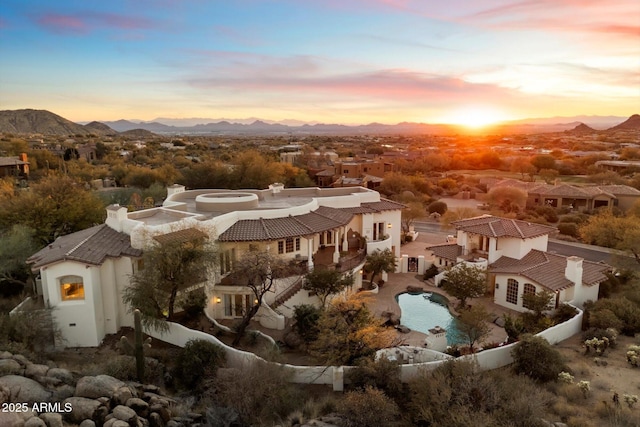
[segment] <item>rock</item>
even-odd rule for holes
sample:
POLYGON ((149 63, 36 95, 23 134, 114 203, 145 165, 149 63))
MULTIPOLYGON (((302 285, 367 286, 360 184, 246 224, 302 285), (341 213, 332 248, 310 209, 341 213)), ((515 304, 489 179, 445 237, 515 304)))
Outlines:
POLYGON ((117 379, 107 375, 100 375, 96 376, 86 376, 79 379, 76 385, 76 397, 92 398, 107 397, 112 398, 114 395, 120 388, 125 387, 125 383, 117 379))
POLYGON ((78 427, 96 427, 96 423, 93 420, 87 419, 80 423, 78 427))
POLYGON ((130 427, 129 424, 124 421, 114 418, 104 423, 103 427, 130 427))
POLYGON ((136 412, 132 409, 126 406, 118 405, 112 411, 113 416, 118 419, 126 422, 133 427, 136 425, 137 417, 136 412))
POLYGON ((45 421, 38 417, 32 417, 24 423, 24 427, 47 427, 47 425, 45 421))
POLYGON ((73 384, 73 376, 69 370, 61 368, 52 368, 47 372, 46 376, 49 377, 55 378, 61 381, 62 383, 70 385, 73 384))
POLYGON ((30 364, 26 366, 25 373, 24 375, 30 378, 35 379, 38 377, 42 377, 46 376, 48 370, 50 369, 49 366, 40 364, 30 364))
POLYGON ((5 427, 23 427, 25 424, 24 420, 20 417, 18 413, 12 412, 0 412, 0 426, 5 427))
POLYGON ((128 387, 129 386, 124 385, 124 386, 118 388, 113 395, 113 399, 117 404, 121 405, 125 405, 127 400, 135 396, 135 391, 128 387))
POLYGON ((182 423, 173 419, 171 419, 168 423, 167 421, 166 427, 184 427, 186 426, 182 423))
POLYGON ((63 427, 62 415, 58 413, 42 413, 44 414, 40 414, 40 419, 42 419, 45 423, 47 427, 63 427))
POLYGON ((66 398, 73 397, 75 393, 75 387, 74 387, 70 385, 63 385, 61 386, 56 388, 53 392, 52 400, 57 401, 62 401, 66 399, 66 398))
POLYGON ((159 387, 154 385, 146 385, 146 384, 142 386, 144 392, 149 392, 157 394, 161 394, 161 391, 159 387))
POLYGON ((395 327, 399 332, 403 333, 407 333, 411 332, 411 329, 404 325, 399 325, 395 327))
POLYGON ((64 400, 64 404, 71 404, 72 411, 64 414, 64 420, 68 422, 78 424, 86 419, 90 419, 96 422, 97 425, 101 425, 108 412, 107 408, 99 401, 83 397, 71 397, 64 400))
POLYGON ((49 402, 53 393, 48 391, 39 383, 31 379, 15 375, 7 375, 0 378, 0 388, 5 387, 10 390, 10 400, 14 402, 28 403, 32 404, 36 402, 49 402))
POLYGON ((3 351, 1 352, 0 353, 0 359, 8 359, 12 358, 13 354, 7 351, 3 351))
POLYGON ((20 354, 14 354, 12 357, 13 360, 15 360, 21 364, 21 365, 26 367, 26 366, 31 364, 31 362, 24 356, 20 354))
POLYGON ((165 422, 161 416, 160 414, 154 412, 149 415, 148 419, 149 423, 149 427, 165 427, 165 422))
POLYGON ((505 320, 503 316, 496 318, 493 323, 500 327, 504 328, 505 324, 505 320))
POLYGON ((149 404, 143 400, 138 398, 131 398, 126 401, 126 406, 134 410, 139 417, 147 418, 149 411, 149 404))
POLYGON ((46 377, 39 377, 35 378, 35 380, 44 386, 48 388, 53 388, 62 385, 62 381, 56 378, 50 377, 44 376, 46 377))
POLYGON ((15 360, 11 359, 0 359, 0 376, 9 375, 16 375, 22 373, 23 369, 20 363, 15 360))
POLYGON ((168 422, 171 418, 171 414, 169 410, 164 406, 158 403, 150 405, 150 411, 153 413, 157 413, 162 418, 163 422, 164 423, 168 422))

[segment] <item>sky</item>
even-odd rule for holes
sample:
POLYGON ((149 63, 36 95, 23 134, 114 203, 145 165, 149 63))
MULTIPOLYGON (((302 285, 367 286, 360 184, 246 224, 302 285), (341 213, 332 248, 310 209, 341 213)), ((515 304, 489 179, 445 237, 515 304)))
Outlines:
POLYGON ((415 122, 479 125, 499 120, 582 115, 606 115, 627 116, 640 112, 640 0, 299 0, 285 1, 253 0, 1 0, 0 5, 0 110, 26 108, 45 109, 74 121, 170 118, 251 118, 349 124, 415 122))

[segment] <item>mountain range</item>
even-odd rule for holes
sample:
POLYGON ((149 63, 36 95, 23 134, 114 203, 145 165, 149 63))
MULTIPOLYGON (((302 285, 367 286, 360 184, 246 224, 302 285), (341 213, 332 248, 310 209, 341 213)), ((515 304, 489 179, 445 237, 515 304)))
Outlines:
MULTIPOLYGON (((350 126, 338 124, 307 123, 299 124, 284 124, 288 122, 269 122, 256 119, 249 123, 240 123, 226 120, 207 122, 212 119, 158 119, 152 122, 121 120, 100 122, 96 121, 85 124, 78 124, 45 110, 24 109, 0 111, 0 132, 22 134, 87 135, 114 135, 125 132, 136 135, 143 135, 145 131, 157 134, 173 135, 177 134, 194 135, 250 135, 317 134, 334 135, 399 134, 452 134, 469 132, 462 127, 453 125, 403 122, 393 125, 377 123, 350 126), (192 124, 201 120, 207 123, 192 124), (164 120, 171 124, 160 122, 164 120)), ((493 133, 535 133, 573 131, 577 133, 597 132, 606 122, 611 130, 640 129, 640 116, 635 114, 629 118, 610 116, 584 116, 522 120, 506 123, 492 127, 489 131, 493 133)))

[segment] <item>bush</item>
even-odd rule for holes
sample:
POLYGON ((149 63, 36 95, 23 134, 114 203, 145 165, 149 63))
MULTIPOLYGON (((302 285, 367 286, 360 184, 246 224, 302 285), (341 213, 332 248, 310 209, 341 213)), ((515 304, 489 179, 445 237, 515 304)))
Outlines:
POLYGON ((603 329, 612 328, 620 331, 624 326, 624 322, 615 315, 611 310, 604 308, 596 310, 590 312, 589 321, 589 327, 597 329, 603 329))
MULTIPOLYGON (((138 381, 135 357, 119 355, 108 359, 104 366, 98 370, 93 374, 105 374, 124 381, 138 381)), ((157 385, 161 385, 164 377, 164 366, 153 358, 145 357, 145 382, 157 385)))
MULTIPOLYGON (((595 326, 592 321, 592 317, 596 311, 604 309, 610 310, 617 318, 623 322, 620 331, 626 335, 631 336, 640 331, 640 308, 630 300, 624 297, 617 297, 619 298, 602 299, 597 301, 593 304, 589 319, 589 326, 595 326)), ((608 320, 613 320, 609 315, 608 320)), ((598 325, 601 327, 604 325, 598 325)))
POLYGON ((322 310, 319 308, 309 304, 294 306, 294 322, 293 329, 302 340, 307 344, 317 339, 319 330, 318 329, 318 322, 322 310))
POLYGON ((206 305, 206 296, 203 289, 190 292, 187 296, 185 300, 182 304, 182 307, 188 317, 193 318, 202 313, 206 305))
POLYGON ((566 369, 560 353, 555 349, 543 338, 526 334, 522 339, 514 348, 511 353, 514 359, 513 368, 516 373, 525 375, 539 382, 547 382, 556 380, 560 372, 565 371, 566 369))
POLYGON ((338 403, 338 412, 343 415, 346 419, 348 427, 357 427, 390 426, 397 425, 400 413, 397 405, 388 397, 382 391, 372 387, 367 387, 362 391, 354 391, 346 393, 343 400, 338 403))
POLYGON ((423 278, 423 280, 427 280, 436 276, 439 272, 438 268, 435 264, 431 264, 429 268, 425 270, 423 278))
POLYGON ((448 207, 446 203, 441 201, 435 201, 428 205, 427 209, 430 214, 436 212, 442 215, 448 210, 448 207))
POLYGON ((540 206, 535 209, 535 210, 537 214, 544 217, 546 221, 550 222, 551 223, 556 223, 559 219, 557 214, 556 209, 550 206, 540 206))
POLYGON ((577 224, 571 223, 560 223, 557 227, 560 233, 569 236, 576 238, 578 238, 579 237, 578 226, 577 224))
POLYGON ((348 371, 346 376, 351 387, 363 390, 367 387, 373 387, 382 390, 388 397, 397 398, 401 397, 403 387, 400 378, 400 368, 397 362, 391 361, 384 357, 376 361, 368 360, 364 361, 355 369, 348 371))
POLYGON ((186 388, 195 388, 201 383, 205 376, 214 375, 218 367, 223 364, 226 358, 225 350, 221 347, 208 341, 202 340, 189 340, 178 357, 176 363, 176 367, 174 371, 175 378, 186 388))
POLYGON ((555 324, 559 324, 569 320, 576 316, 578 314, 578 310, 568 304, 563 303, 556 309, 552 316, 552 320, 553 320, 555 324))

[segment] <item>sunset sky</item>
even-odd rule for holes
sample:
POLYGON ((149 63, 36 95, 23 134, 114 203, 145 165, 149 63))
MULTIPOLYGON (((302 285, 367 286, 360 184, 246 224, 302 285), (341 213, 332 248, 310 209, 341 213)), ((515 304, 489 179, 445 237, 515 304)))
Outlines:
POLYGON ((250 118, 351 124, 372 122, 395 123, 403 121, 478 124, 498 120, 589 114, 627 116, 640 112, 640 0, 303 0, 281 1, 243 0, 221 1, 191 0, 3 0, 0 4, 0 109, 36 108, 49 110, 73 121, 129 119, 149 120, 159 117, 250 118))

